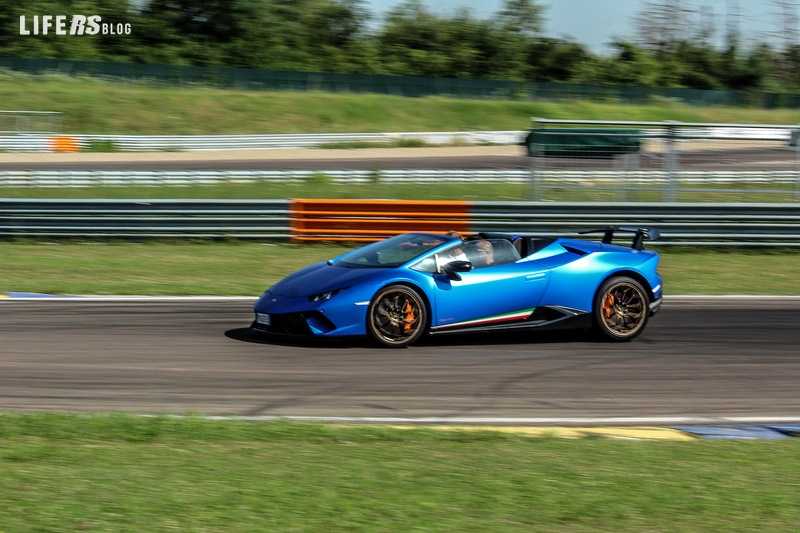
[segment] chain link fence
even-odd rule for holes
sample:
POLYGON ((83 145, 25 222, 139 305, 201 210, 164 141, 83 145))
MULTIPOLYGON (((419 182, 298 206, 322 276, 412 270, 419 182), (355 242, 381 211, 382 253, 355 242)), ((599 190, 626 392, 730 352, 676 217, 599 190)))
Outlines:
POLYGON ((195 85, 253 90, 319 91, 346 93, 364 93, 387 94, 406 97, 449 96, 475 98, 501 98, 545 100, 570 102, 577 100, 639 104, 663 101, 676 101, 699 106, 742 106, 767 108, 800 108, 800 94, 747 91, 707 90, 681 88, 665 88, 612 85, 575 84, 556 82, 527 82, 503 80, 483 80, 431 77, 296 71, 284 71, 236 68, 99 62, 52 59, 0 58, 0 70, 38 75, 88 76, 117 82, 153 85, 195 85))
POLYGON ((531 201, 594 201, 795 202, 800 201, 800 152, 798 148, 799 125, 710 124, 705 123, 558 120, 537 118, 525 141, 530 159, 531 201))
POLYGON ((0 110, 0 136, 10 135, 43 134, 55 134, 61 131, 62 119, 62 112, 46 111, 8 110, 0 110))

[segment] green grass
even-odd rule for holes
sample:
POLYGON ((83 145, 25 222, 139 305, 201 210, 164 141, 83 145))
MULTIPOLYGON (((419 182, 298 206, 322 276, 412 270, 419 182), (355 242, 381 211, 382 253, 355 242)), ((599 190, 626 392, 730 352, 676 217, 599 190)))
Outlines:
POLYGON ((0 98, 4 109, 54 111, 63 112, 63 132, 79 134, 115 134, 146 135, 310 133, 448 131, 519 130, 531 127, 531 117, 647 121, 674 120, 692 122, 794 124, 800 122, 800 110, 746 108, 697 107, 662 101, 649 105, 632 105, 576 101, 553 102, 520 100, 460 99, 439 97, 413 98, 366 94, 226 90, 198 87, 151 87, 146 85, 113 83, 81 77, 47 76, 29 76, 12 73, 0 79, 0 98))
MULTIPOLYGON (((137 295, 230 295, 257 296, 270 285, 292 272, 314 262, 326 260, 348 251, 353 246, 331 245, 262 244, 245 242, 219 243, 148 242, 144 243, 86 243, 0 242, 0 292, 34 292, 50 294, 137 295)), ((667 294, 731 294, 800 295, 800 254, 790 251, 745 251, 741 250, 701 251, 660 247, 662 260, 660 268, 667 294)))
MULTIPOLYGON (((490 184, 446 183, 438 185, 411 184, 405 185, 380 183, 380 171, 376 171, 376 182, 353 184, 337 184, 330 175, 323 172, 312 173, 304 182, 292 183, 273 181, 263 181, 255 183, 222 183, 213 185, 138 187, 86 187, 64 188, 34 187, 0 187, 0 198, 72 199, 230 199, 320 198, 371 199, 375 198, 445 200, 527 200, 530 188, 527 184, 490 184)), ((590 198, 588 190, 585 195, 590 198)))
MULTIPOLYGON (((402 184, 381 182, 381 169, 375 168, 368 183, 337 183, 331 175, 324 172, 314 172, 303 181, 291 183, 269 180, 245 183, 221 182, 214 184, 187 186, 117 186, 65 187, 0 187, 0 198, 73 199, 262 199, 289 198, 397 199, 410 200, 530 201, 532 192, 530 183, 476 183, 402 184)), ((621 190, 617 187, 583 186, 565 184, 563 188, 539 189, 539 201, 584 202, 658 202, 664 199, 666 191, 650 188, 621 190)), ((730 192, 721 192, 719 184, 708 192, 694 186, 688 192, 679 187, 676 191, 679 202, 776 202, 791 203, 797 201, 800 191, 786 186, 761 184, 749 189, 740 185, 732 186, 730 192)))
POLYGON ((773 442, 570 440, 526 437, 507 433, 392 429, 275 422, 262 423, 207 421, 199 419, 139 418, 121 415, 83 416, 18 414, 0 416, 0 522, 3 532, 52 531, 359 531, 682 531, 796 531, 800 505, 796 473, 800 470, 800 439, 773 442))

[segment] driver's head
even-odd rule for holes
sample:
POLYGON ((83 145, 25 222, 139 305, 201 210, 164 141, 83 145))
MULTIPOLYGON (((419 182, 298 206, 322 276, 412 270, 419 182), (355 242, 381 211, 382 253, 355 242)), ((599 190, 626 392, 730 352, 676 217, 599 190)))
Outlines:
POLYGON ((491 264, 494 262, 493 253, 493 245, 488 241, 484 240, 478 242, 476 246, 477 251, 482 257, 487 264, 491 264))

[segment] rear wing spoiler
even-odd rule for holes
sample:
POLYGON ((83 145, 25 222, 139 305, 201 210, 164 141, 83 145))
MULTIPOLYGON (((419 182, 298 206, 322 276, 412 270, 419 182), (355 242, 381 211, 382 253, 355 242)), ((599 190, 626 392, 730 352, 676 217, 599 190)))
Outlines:
POLYGON ((635 234, 631 246, 634 250, 644 250, 643 242, 645 237, 653 241, 660 238, 660 230, 653 228, 644 228, 629 226, 607 226, 609 227, 586 230, 578 233, 582 235, 587 234, 604 233, 602 243, 607 244, 611 244, 615 233, 620 232, 635 234))

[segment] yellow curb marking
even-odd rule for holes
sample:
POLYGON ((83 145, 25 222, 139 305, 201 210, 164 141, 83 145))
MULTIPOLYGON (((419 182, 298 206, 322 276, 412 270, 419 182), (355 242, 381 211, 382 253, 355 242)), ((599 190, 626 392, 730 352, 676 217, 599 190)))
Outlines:
POLYGON ((637 427, 582 427, 578 428, 562 427, 496 427, 474 426, 389 426, 396 429, 431 429, 449 431, 491 431, 520 434, 536 437, 544 437, 577 439, 590 437, 600 437, 622 439, 695 441, 697 438, 681 431, 667 428, 643 426, 637 427))

